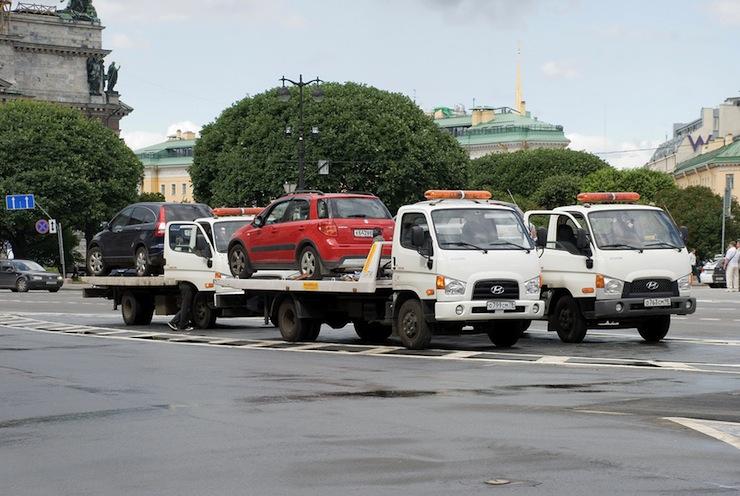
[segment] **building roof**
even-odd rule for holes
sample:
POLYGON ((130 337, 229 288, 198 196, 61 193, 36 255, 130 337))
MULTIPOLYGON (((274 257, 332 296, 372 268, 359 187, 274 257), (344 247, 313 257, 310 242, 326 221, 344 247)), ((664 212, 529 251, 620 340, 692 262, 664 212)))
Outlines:
POLYGON ((728 164, 740 164, 740 140, 735 140, 733 143, 706 153, 702 154, 680 163, 676 167, 674 174, 690 172, 705 166, 728 164))
POLYGON ((136 150, 134 152, 144 165, 171 166, 176 166, 191 165, 193 161, 193 155, 192 150, 196 141, 195 139, 188 140, 182 139, 173 139, 136 150), (189 149, 188 153, 182 155, 175 151, 181 149, 189 149))

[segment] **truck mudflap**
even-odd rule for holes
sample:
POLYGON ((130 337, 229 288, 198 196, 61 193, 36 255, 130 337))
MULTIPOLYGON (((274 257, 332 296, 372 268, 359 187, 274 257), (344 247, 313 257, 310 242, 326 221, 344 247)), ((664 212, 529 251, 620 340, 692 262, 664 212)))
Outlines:
POLYGON ((620 320, 623 319, 675 314, 676 315, 686 315, 694 313, 696 309, 696 299, 692 297, 670 297, 670 306, 666 305, 660 306, 646 306, 646 298, 623 298, 611 300, 596 300, 592 312, 584 312, 584 316, 590 320, 616 319, 620 320))
POLYGON ((530 320, 535 320, 543 317, 544 314, 545 302, 541 300, 514 300, 514 309, 503 309, 489 310, 487 306, 488 301, 480 300, 472 301, 436 302, 435 307, 435 316, 437 321, 480 321, 504 319, 509 320, 517 319, 530 320))

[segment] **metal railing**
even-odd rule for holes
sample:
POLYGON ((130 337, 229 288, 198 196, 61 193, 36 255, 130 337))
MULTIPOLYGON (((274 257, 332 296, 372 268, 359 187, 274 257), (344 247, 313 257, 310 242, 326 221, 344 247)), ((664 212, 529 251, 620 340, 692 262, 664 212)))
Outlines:
POLYGON ((45 15, 56 15, 56 6, 52 5, 48 5, 28 3, 19 3, 15 8, 14 12, 23 13, 29 13, 45 15))

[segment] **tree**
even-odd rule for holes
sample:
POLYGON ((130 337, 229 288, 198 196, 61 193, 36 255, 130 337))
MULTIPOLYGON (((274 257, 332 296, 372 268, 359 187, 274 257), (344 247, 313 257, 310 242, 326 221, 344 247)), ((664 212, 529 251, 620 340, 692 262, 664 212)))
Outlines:
MULTIPOLYGON (((130 149, 110 130, 97 121, 86 118, 78 111, 51 103, 28 101, 16 101, 0 106, 0 190, 7 194, 34 193, 38 202, 65 227, 64 233, 72 242, 71 229, 82 231, 88 238, 95 233, 101 222, 106 221, 122 207, 136 199, 136 188, 143 176, 143 166, 130 149)), ((9 212, 2 209, 0 213, 0 239, 10 240, 14 254, 18 258, 32 255, 45 261, 56 260, 57 247, 48 236, 36 235, 34 228, 35 222, 44 216, 39 209, 32 211, 9 212)), ((65 257, 71 263, 71 244, 66 242, 68 253, 65 257)))
POLYGON ((669 174, 642 168, 632 169, 616 169, 609 167, 593 172, 584 178, 581 184, 582 191, 605 191, 610 192, 619 191, 640 192, 642 202, 647 203, 653 200, 660 191, 677 189, 673 177, 669 174))
POLYGON ((508 153, 487 155, 471 161, 469 174, 470 185, 473 189, 508 190, 515 194, 530 196, 537 190, 542 182, 549 177, 565 175, 580 178, 598 170, 611 167, 606 163, 596 156, 589 153, 564 149, 536 149, 508 153))
MULTIPOLYGON (((709 188, 700 186, 690 186, 684 189, 673 188, 665 189, 657 193, 654 199, 655 204, 671 213, 676 223, 680 226, 686 226, 689 231, 689 237, 687 245, 691 248, 696 248, 698 259, 707 259, 718 253, 723 253, 724 247, 721 247, 722 203, 722 197, 713 193, 709 188)), ((740 233, 740 218, 727 218, 726 227, 726 240, 736 239, 740 233)), ((740 212, 737 202, 733 201, 732 212, 740 212)))
POLYGON ((138 195, 137 202, 164 202, 166 201, 165 197, 162 193, 158 192, 143 192, 138 195))
MULTIPOLYGON (((328 83, 321 86, 325 96, 323 102, 315 102, 306 94, 304 123, 307 133, 305 172, 307 187, 327 191, 370 191, 380 196, 392 211, 405 203, 419 200, 427 188, 462 188, 466 185, 467 155, 452 136, 441 130, 406 96, 354 83, 328 83), (329 160, 329 175, 318 175, 318 160, 329 160), (311 139, 313 126, 319 129, 318 137, 311 139)), ((279 102, 276 89, 243 99, 224 111, 214 122, 205 126, 194 149, 194 162, 190 170, 196 200, 213 205, 264 205, 283 192, 284 182, 297 182, 297 152, 298 104, 297 89, 293 87, 290 102, 279 102)))
POLYGON ((540 183, 540 185, 534 193, 532 199, 541 207, 547 209, 551 209, 559 206, 570 205, 576 202, 576 197, 580 191, 580 179, 570 175, 558 175, 554 176, 550 176, 540 183))

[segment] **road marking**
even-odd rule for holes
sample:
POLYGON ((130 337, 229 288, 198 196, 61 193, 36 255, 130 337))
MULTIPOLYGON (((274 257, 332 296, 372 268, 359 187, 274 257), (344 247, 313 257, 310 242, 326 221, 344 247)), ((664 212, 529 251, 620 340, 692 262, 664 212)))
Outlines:
POLYGON ((578 408, 574 409, 574 410, 581 413, 598 414, 609 415, 620 416, 624 416, 631 415, 630 413, 620 412, 601 411, 599 410, 577 409, 578 408))
POLYGON ((664 417, 665 419, 679 424, 724 442, 740 450, 740 436, 739 436, 726 431, 731 430, 736 432, 740 432, 740 423, 716 421, 710 421, 702 419, 696 419, 676 417, 664 417))
POLYGON ((556 356, 544 356, 536 361, 539 363, 552 364, 562 364, 567 363, 570 357, 556 356))
POLYGON ((699 318, 699 320, 704 321, 719 321, 722 319, 718 318, 699 318))

